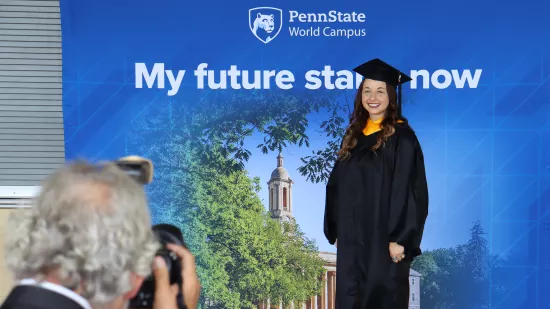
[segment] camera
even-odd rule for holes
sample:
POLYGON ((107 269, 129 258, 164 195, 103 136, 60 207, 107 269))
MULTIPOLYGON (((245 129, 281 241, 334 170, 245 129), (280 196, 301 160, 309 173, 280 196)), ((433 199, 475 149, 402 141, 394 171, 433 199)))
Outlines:
MULTIPOLYGON (((154 226, 153 227, 153 231, 162 246, 157 252, 156 255, 162 257, 167 265, 170 281, 170 285, 177 284, 178 286, 177 304, 179 309, 187 309, 184 302, 182 291, 182 286, 183 282, 182 275, 182 268, 181 259, 173 252, 166 248, 166 243, 171 243, 185 247, 186 247, 181 231, 175 226, 167 224, 159 224, 154 226)), ((130 308, 153 308, 155 285, 154 275, 152 275, 145 279, 140 289, 134 298, 130 300, 130 308)))
MULTIPOLYGON (((166 248, 166 244, 170 243, 182 246, 187 249, 187 247, 184 241, 182 232, 175 226, 168 224, 158 224, 153 226, 153 233, 162 246, 156 253, 156 256, 162 257, 167 265, 170 281, 170 285, 178 284, 177 304, 179 309, 187 309, 183 299, 182 286, 183 282, 182 273, 182 261, 175 253, 166 248)), ((150 160, 137 156, 128 156, 117 160, 114 162, 120 169, 124 171, 140 184, 145 185, 152 183, 153 173, 153 165, 150 160)), ((154 275, 152 274, 146 278, 136 296, 130 300, 130 308, 152 308, 154 300, 155 282, 154 275)))

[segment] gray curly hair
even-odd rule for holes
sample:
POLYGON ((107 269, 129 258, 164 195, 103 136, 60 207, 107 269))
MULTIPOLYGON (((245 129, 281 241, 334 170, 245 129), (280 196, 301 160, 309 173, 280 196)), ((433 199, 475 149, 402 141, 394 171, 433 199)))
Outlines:
POLYGON ((62 285, 73 290, 80 289, 82 296, 95 306, 102 306, 108 304, 131 289, 131 273, 145 277, 150 275, 155 252, 160 247, 152 232, 146 197, 142 186, 114 165, 95 166, 81 160, 61 168, 44 182, 40 193, 35 199, 30 209, 13 212, 13 217, 8 220, 8 233, 5 246, 6 263, 16 279, 33 278, 41 280, 54 271, 62 285))

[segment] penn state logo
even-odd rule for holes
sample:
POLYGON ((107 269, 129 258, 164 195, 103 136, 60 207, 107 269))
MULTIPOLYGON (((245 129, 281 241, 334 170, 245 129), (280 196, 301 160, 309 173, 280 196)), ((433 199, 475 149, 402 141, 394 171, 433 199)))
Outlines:
POLYGON ((266 44, 272 41, 280 32, 282 28, 282 20, 283 14, 281 9, 270 7, 257 7, 249 10, 249 26, 251 31, 257 39, 266 44))

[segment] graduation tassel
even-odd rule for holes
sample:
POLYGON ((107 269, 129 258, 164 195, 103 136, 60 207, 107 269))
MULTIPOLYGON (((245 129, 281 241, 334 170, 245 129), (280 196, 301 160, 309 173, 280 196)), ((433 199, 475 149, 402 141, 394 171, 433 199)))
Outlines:
POLYGON ((399 73, 398 80, 398 89, 397 108, 397 120, 400 120, 402 117, 402 104, 401 99, 402 101, 401 86, 401 73, 399 73))

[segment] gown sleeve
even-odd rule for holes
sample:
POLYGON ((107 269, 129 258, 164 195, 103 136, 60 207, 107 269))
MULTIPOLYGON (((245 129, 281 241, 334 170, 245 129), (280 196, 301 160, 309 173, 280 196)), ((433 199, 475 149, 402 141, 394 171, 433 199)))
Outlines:
POLYGON ((390 198, 390 211, 389 234, 390 242, 395 242, 405 248, 405 254, 411 258, 420 254, 420 245, 424 229, 424 225, 428 214, 428 190, 426 178, 423 154, 418 141, 413 133, 401 137, 397 140, 397 144, 394 157, 395 165, 390 198))
POLYGON ((337 160, 330 175, 326 187, 325 209, 324 218, 324 232, 325 236, 330 244, 333 245, 335 244, 337 237, 338 208, 337 201, 337 191, 336 186, 335 171, 338 167, 338 162, 337 160))

